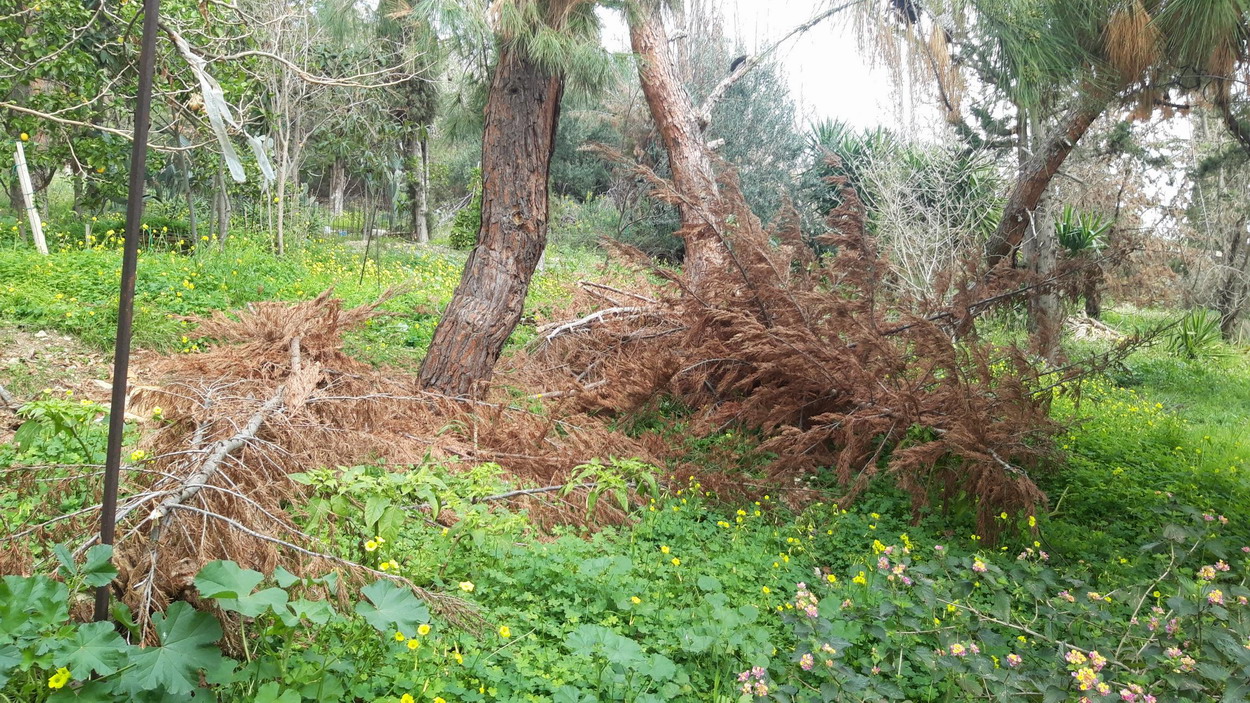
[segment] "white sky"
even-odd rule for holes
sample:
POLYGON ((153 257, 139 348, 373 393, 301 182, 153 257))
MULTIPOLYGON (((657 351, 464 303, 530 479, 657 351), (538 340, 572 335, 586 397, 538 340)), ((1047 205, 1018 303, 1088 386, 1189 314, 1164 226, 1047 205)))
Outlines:
MULTIPOLYGON (((802 125, 824 118, 839 119, 858 127, 888 126, 898 127, 903 118, 900 98, 891 90, 889 76, 882 68, 872 68, 860 53, 854 37, 848 26, 850 9, 828 19, 799 37, 788 40, 775 55, 786 72, 802 125)), ((778 38, 830 5, 831 0, 721 0, 718 4, 724 18, 726 33, 739 39, 749 53, 768 46, 778 38)), ((618 12, 603 14, 605 44, 613 51, 628 51, 628 35, 618 12)))

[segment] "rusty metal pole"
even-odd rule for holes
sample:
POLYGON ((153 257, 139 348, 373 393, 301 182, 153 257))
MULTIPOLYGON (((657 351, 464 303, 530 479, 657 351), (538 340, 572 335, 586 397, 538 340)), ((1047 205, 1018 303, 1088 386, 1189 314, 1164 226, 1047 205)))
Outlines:
MULTIPOLYGON (((144 205, 144 190, 154 71, 160 0, 144 0, 138 91, 134 112, 134 137, 131 156, 115 352, 100 529, 100 544, 113 544, 115 536, 117 501, 124 427, 138 251, 144 205)), ((94 615, 96 621, 108 620, 110 613, 110 585, 97 588, 94 615)))

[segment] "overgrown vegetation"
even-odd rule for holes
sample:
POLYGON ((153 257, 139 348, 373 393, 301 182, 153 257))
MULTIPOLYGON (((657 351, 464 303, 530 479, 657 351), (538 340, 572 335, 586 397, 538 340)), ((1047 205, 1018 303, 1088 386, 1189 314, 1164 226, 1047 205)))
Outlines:
POLYGON ((165 3, 147 164, 128 156, 142 4, 20 0, 0 14, 0 123, 15 145, 0 228, 0 370, 0 429, 0 700, 508 703, 815 703, 819 701, 1238 701, 1250 697, 1250 358, 1240 343, 1250 299, 1245 72, 1250 11, 1233 1, 895 0, 820 4, 783 35, 732 36, 716 2, 571 0, 165 3), (809 110, 789 92, 790 41, 843 19, 899 88, 901 126, 861 128, 809 110), (124 408, 112 406, 104 369, 116 335, 123 246, 139 249, 134 347, 124 408), (101 546, 102 476, 120 448, 116 538, 101 546), (613 54, 601 41, 604 22, 621 22, 633 54, 613 54), (127 224, 118 212, 125 196, 145 197, 142 221, 127 224), (91 622, 95 588, 109 596, 111 622, 91 622), (146 170, 143 193, 124 193, 126 175, 146 170), (121 446, 108 444, 109 419, 121 421, 121 446))

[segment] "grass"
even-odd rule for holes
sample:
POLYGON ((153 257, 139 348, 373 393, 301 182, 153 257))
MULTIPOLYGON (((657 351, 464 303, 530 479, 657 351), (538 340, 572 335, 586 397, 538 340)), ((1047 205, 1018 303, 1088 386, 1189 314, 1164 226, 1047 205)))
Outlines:
MULTIPOLYGON (((305 241, 281 258, 273 256, 264 237, 234 235, 224 251, 207 241, 187 252, 174 248, 141 250, 136 287, 134 338, 137 346, 165 351, 195 351, 195 342, 184 336, 188 325, 182 318, 236 309, 255 301, 308 299, 330 288, 352 306, 372 302, 391 287, 402 292, 381 308, 391 314, 377 319, 347 341, 349 348, 361 358, 377 363, 411 365, 421 360, 440 311, 458 284, 465 254, 384 241, 379 256, 372 252, 365 261, 361 252, 336 239, 305 241)), ((48 257, 39 256, 32 248, 11 243, 0 249, 0 319, 30 329, 48 329, 70 333, 96 349, 109 350, 114 339, 121 253, 116 238, 101 233, 105 240, 92 247, 62 238, 48 257)), ((550 251, 546 269, 535 277, 526 306, 531 316, 551 312, 567 302, 567 286, 590 266, 587 253, 550 251)), ((520 327, 513 341, 524 341, 533 330, 520 327)))
MULTIPOLYGON (((1182 506, 1227 517, 1226 548, 1250 543, 1250 440, 1246 428, 1250 397, 1250 357, 1234 350, 1218 358, 1184 361, 1157 347, 1136 352, 1121 367, 1084 383, 1079 394, 1057 398, 1053 414, 1068 426, 1056 465, 1036 477, 1051 498, 1034 532, 1021 516, 1011 516, 1002 543, 990 546, 973 532, 970 514, 930 512, 913 521, 907 496, 881 483, 853 505, 840 508, 829 501, 793 512, 769 494, 752 504, 725 505, 694 484, 671 486, 667 495, 641 509, 632 524, 590 535, 574 530, 539 536, 524 513, 467 499, 511 488, 490 467, 432 466, 397 474, 438 484, 461 521, 448 529, 408 513, 389 524, 383 548, 366 548, 382 525, 369 507, 408 496, 383 494, 368 480, 346 501, 324 491, 339 519, 326 538, 344 556, 377 565, 384 559, 421 586, 464 593, 493 627, 507 626, 510 636, 473 636, 437 626, 420 652, 364 628, 330 631, 325 641, 343 642, 324 655, 362 667, 354 691, 366 700, 397 701, 404 692, 419 692, 421 701, 547 701, 629 700, 738 701, 738 674, 752 666, 794 667, 798 655, 786 618, 792 609, 796 584, 839 576, 821 588, 869 599, 847 582, 874 566, 884 545, 943 545, 954 559, 982 559, 996 569, 1015 568, 1017 553, 1043 549, 1065 581, 1033 584, 1047 597, 1082 578, 1101 591, 1149 583, 1159 573, 1163 557, 1138 548, 1175 522, 1182 506)), ((362 256, 339 240, 306 242, 279 260, 259 237, 237 236, 223 253, 212 246, 189 252, 147 250, 141 255, 135 341, 152 349, 194 352, 181 317, 231 309, 259 300, 300 300, 331 287, 351 304, 368 303, 392 285, 405 288, 382 316, 349 340, 352 353, 376 363, 414 364, 425 351, 440 309, 458 283, 463 254, 387 243, 379 264, 362 256)), ((102 350, 112 342, 120 253, 108 241, 94 248, 63 243, 47 258, 12 244, 0 250, 0 322, 69 333, 102 350)), ((661 404, 652 416, 631 419, 632 429, 665 431, 686 441, 689 460, 711 468, 750 469, 761 461, 753 434, 730 429, 711 437, 688 437, 682 410, 661 404)), ((590 255, 557 252, 530 292, 529 313, 551 312, 568 303, 567 286, 592 267, 590 255)), ((927 700, 963 700, 951 683, 907 655, 911 684, 927 700)), ((904 654, 883 662, 865 630, 853 652, 859 669, 903 667, 904 654)), ((78 448, 53 436, 32 460, 56 464, 78 448)), ((960 617, 937 605, 920 620, 895 622, 891 628, 930 632, 929 621, 960 617)), ((257 637, 257 656, 293 656, 285 639, 257 637)), ((1109 316, 1114 325, 1143 325, 1147 314, 1109 316)), ((22 460, 11 446, 0 446, 0 464, 22 460)), ((895 603, 870 616, 886 622, 901 605, 895 603)), ((970 601, 981 583, 958 581, 970 601)), ((519 344, 534 332, 524 326, 513 339, 519 344)), ((34 515, 43 506, 28 501, 21 509, 34 515)), ((100 445, 102 428, 91 425, 94 446, 100 445)))

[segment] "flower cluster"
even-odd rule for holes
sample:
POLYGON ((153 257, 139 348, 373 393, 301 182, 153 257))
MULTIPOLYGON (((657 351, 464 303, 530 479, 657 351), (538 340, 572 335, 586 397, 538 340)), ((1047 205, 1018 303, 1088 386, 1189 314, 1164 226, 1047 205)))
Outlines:
POLYGON ((805 583, 801 582, 797 584, 797 589, 794 607, 805 614, 808 618, 816 618, 818 614, 817 606, 819 601, 807 588, 805 583))
POLYGON ((1099 695, 1106 696, 1111 693, 1111 686, 1100 679, 1099 673, 1105 666, 1107 662, 1106 658, 1094 650, 1084 653, 1079 650, 1074 649, 1068 651, 1064 656, 1072 677, 1075 681, 1078 689, 1083 692, 1096 691, 1099 695))
POLYGON ((1156 697, 1150 694, 1146 693, 1143 687, 1137 684, 1131 684, 1125 688, 1122 688, 1119 692, 1119 700, 1129 703, 1157 703, 1156 697))
POLYGON ((768 695, 769 687, 765 681, 767 674, 763 667, 756 666, 749 670, 739 673, 738 680, 741 684, 740 690, 743 695, 753 695, 757 697, 762 697, 768 695))

